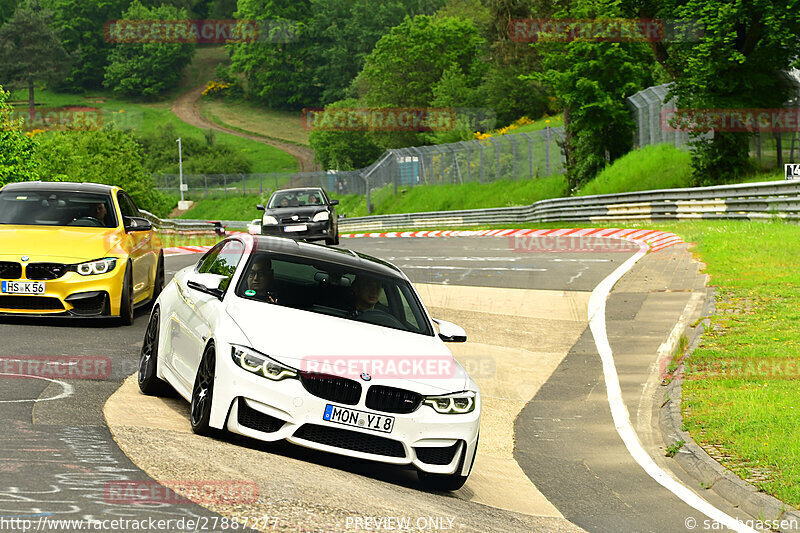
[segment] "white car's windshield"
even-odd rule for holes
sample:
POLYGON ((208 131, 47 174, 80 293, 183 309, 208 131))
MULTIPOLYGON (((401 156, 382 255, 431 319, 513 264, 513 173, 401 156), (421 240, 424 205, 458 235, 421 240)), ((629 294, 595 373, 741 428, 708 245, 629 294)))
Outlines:
POLYGON ((0 224, 57 226, 106 227, 116 227, 117 221, 109 195, 82 192, 31 190, 16 190, 0 192, 0 224))
POLYGON ((235 293, 242 298, 262 301, 268 303, 427 335, 432 335, 429 323, 409 283, 405 280, 350 268, 337 264, 258 252, 251 257, 235 293))

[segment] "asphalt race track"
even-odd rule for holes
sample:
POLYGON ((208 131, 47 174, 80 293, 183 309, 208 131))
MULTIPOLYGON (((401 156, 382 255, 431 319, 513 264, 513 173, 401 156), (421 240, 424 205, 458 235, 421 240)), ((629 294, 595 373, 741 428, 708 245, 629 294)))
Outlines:
MULTIPOLYGON (((138 309, 133 327, 75 321, 0 318, 2 370, 0 376, 0 442, 0 531, 70 531, 78 528, 55 524, 50 520, 143 520, 137 531, 228 531, 219 514, 206 507, 163 496, 161 503, 137 504, 116 499, 108 488, 130 480, 178 480, 255 479, 261 496, 256 504, 216 508, 229 516, 244 516, 253 511, 276 520, 256 525, 259 530, 303 531, 360 530, 437 531, 687 531, 692 519, 701 531, 705 517, 655 482, 633 459, 615 430, 608 404, 601 363, 588 324, 585 305, 593 289, 632 254, 634 249, 563 253, 515 251, 506 238, 343 238, 342 245, 389 260, 403 269, 416 284, 433 315, 462 324, 471 342, 453 351, 459 359, 493 352, 492 366, 481 385, 491 417, 482 419, 482 441, 475 472, 465 487, 452 495, 420 491, 412 472, 317 453, 280 443, 268 446, 241 438, 205 439, 186 432, 188 407, 178 399, 151 399, 119 388, 135 370, 149 309, 138 309), (70 363, 95 370, 91 380, 43 374, 43 367, 36 368, 38 379, 14 376, 45 356, 74 356, 70 363), (113 435, 104 415, 105 402, 120 389, 115 405, 113 435), (409 528, 385 519, 402 515, 412 520, 409 528), (515 375, 514 358, 525 357, 525 371, 515 375), (484 444, 484 430, 494 440, 484 444), (516 378, 530 385, 517 388, 516 378)), ((682 275, 688 253, 674 246, 646 256, 619 282, 607 303, 608 332, 630 418, 647 452, 672 476, 690 485, 682 471, 673 472, 664 454, 654 419, 658 392, 650 377, 657 350, 702 283, 697 275, 682 275)), ((197 261, 199 254, 167 257, 167 280, 179 269, 197 261)), ((710 493, 691 487, 724 513, 742 516, 710 493)), ((109 524, 104 530, 134 530, 109 524)))

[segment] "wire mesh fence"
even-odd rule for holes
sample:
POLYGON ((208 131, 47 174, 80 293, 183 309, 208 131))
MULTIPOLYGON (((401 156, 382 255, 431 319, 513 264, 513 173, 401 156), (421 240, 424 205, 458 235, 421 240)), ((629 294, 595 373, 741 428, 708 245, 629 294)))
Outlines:
MULTIPOLYGON (((333 170, 301 173, 228 174, 222 175, 189 174, 183 176, 184 198, 190 201, 211 196, 244 195, 251 194, 267 195, 276 189, 299 187, 322 187, 330 193, 341 195, 357 194, 369 196, 372 190, 390 186, 397 193, 398 189, 423 185, 459 184, 472 182, 487 183, 499 180, 523 180, 549 176, 564 172, 564 159, 561 147, 563 128, 546 128, 540 131, 494 136, 483 139, 446 144, 395 149, 388 150, 376 161, 366 168, 350 171, 333 170)), ((175 195, 180 195, 180 180, 178 175, 154 175, 157 189, 175 195)))
MULTIPOLYGON (((669 97, 670 84, 663 84, 645 89, 627 98, 627 103, 634 116, 637 126, 634 136, 634 147, 642 147, 654 144, 667 143, 683 149, 690 149, 691 134, 669 125, 669 118, 678 108, 676 100, 669 97)), ((761 169, 768 169, 779 167, 785 162, 792 162, 800 160, 800 131, 770 131, 760 130, 750 133, 744 132, 740 134, 749 135, 750 156, 761 169)), ((797 107, 799 98, 786 103, 786 107, 797 107)), ((698 138, 711 139, 713 132, 701 133, 698 138)))

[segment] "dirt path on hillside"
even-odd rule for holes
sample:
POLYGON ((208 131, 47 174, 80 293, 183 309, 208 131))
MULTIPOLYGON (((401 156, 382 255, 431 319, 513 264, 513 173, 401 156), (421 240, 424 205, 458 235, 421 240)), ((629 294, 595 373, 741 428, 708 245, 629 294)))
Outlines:
POLYGON ((178 97, 173 104, 171 109, 173 113, 186 123, 204 129, 211 129, 264 143, 275 147, 292 155, 298 162, 301 172, 307 172, 319 170, 318 166, 314 163, 314 152, 309 148, 267 138, 259 135, 242 133, 238 131, 218 125, 204 117, 199 109, 198 104, 206 85, 204 84, 178 97))

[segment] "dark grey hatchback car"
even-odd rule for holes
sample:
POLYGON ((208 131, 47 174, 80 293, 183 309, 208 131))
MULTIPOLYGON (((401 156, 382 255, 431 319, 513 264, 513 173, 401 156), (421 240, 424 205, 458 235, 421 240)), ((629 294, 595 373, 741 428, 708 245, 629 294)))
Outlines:
POLYGON ((261 235, 278 236, 312 241, 324 239, 327 245, 339 245, 338 224, 338 218, 335 207, 340 202, 330 199, 322 188, 296 188, 277 190, 272 194, 266 206, 259 204, 257 208, 265 212, 262 218, 261 235))

